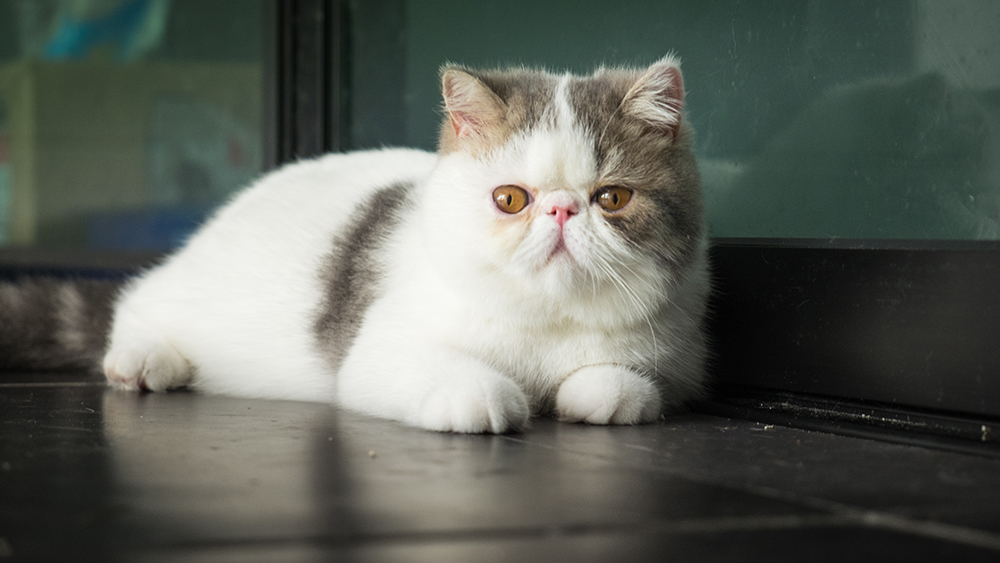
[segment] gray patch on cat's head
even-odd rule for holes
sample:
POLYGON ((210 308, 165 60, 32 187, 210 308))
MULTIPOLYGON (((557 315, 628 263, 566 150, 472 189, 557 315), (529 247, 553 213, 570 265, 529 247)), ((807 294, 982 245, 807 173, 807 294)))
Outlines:
POLYGON ((626 237, 636 243, 650 247, 662 258, 674 266, 688 266, 700 252, 703 230, 703 216, 700 180, 691 147, 692 133, 683 116, 677 131, 666 131, 624 111, 622 106, 629 92, 643 76, 643 71, 624 69, 602 70, 589 77, 575 77, 568 83, 567 94, 578 124, 589 133, 593 140, 599 180, 602 185, 619 185, 632 189, 637 195, 623 211, 607 215, 608 222, 626 237))
POLYGON ((545 72, 522 69, 480 71, 454 65, 450 65, 442 68, 442 78, 448 71, 458 71, 476 79, 500 100, 503 105, 500 122, 492 124, 491 133, 482 143, 465 143, 456 136, 446 111, 440 130, 439 143, 439 152, 444 155, 464 148, 476 154, 483 152, 508 140, 513 134, 531 130, 540 124, 546 116, 546 110, 552 103, 558 79, 554 76, 545 72))

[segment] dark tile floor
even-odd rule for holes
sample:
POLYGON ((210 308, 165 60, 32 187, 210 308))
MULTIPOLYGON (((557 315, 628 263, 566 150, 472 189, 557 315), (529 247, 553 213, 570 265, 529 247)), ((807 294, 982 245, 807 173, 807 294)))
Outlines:
POLYGON ((1000 460, 692 414, 674 417, 653 426, 618 428, 566 425, 542 418, 521 435, 467 436, 425 432, 315 404, 244 400, 183 393, 140 395, 114 392, 81 377, 0 375, 0 560, 244 561, 769 561, 1000 561, 1000 460))

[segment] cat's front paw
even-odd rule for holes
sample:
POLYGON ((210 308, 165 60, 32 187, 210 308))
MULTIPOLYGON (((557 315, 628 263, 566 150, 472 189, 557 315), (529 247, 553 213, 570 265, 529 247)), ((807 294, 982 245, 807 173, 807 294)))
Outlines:
POLYGON ((189 362, 167 342, 137 341, 124 344, 113 345, 103 360, 103 370, 109 382, 115 389, 161 391, 186 385, 191 376, 191 368, 189 362))
POLYGON ((636 424, 653 422, 659 417, 661 406, 661 398, 654 384, 634 371, 618 366, 602 365, 582 368, 568 377, 561 385, 556 396, 556 414, 560 420, 570 422, 584 422, 594 424, 636 424))
POLYGON ((497 374, 479 373, 460 378, 454 378, 428 392, 419 408, 418 424, 426 429, 466 433, 501 433, 521 430, 526 424, 530 413, 525 393, 510 380, 497 374))

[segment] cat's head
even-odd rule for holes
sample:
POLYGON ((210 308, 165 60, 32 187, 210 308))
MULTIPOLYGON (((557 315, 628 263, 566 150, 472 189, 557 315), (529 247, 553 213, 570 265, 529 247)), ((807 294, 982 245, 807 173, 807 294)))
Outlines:
POLYGON ((669 56, 644 69, 600 69, 589 76, 557 75, 533 70, 476 71, 451 65, 442 70, 445 117, 440 136, 440 162, 429 183, 430 210, 425 226, 432 252, 441 263, 451 263, 449 273, 491 292, 505 286, 510 295, 497 295, 498 300, 520 295, 527 302, 543 302, 557 308, 611 303, 623 310, 649 309, 698 261, 703 250, 702 200, 699 180, 691 150, 691 133, 682 114, 684 98, 683 80, 676 60, 669 56))

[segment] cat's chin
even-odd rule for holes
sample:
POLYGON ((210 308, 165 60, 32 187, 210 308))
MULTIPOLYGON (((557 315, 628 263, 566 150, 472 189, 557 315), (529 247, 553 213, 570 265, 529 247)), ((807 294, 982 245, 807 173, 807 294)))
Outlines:
POLYGON ((561 239, 553 248, 550 252, 545 264, 544 268, 560 268, 569 269, 578 268, 577 261, 564 242, 561 239))
POLYGON ((536 274, 537 279, 542 291, 551 296, 572 298, 578 293, 579 289, 588 278, 587 274, 580 264, 569 251, 564 248, 552 253, 546 262, 536 274))

